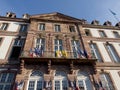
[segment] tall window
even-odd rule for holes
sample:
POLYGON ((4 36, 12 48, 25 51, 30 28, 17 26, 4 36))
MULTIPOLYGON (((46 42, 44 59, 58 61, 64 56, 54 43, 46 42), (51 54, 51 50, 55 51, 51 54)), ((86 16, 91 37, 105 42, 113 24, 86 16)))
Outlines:
POLYGON ((68 90, 68 82, 66 73, 62 71, 56 71, 54 79, 54 84, 55 88, 54 86, 55 90, 68 90))
POLYGON ((0 30, 7 30, 8 26, 8 23, 2 23, 0 27, 0 30))
POLYGON ((24 44, 24 39, 15 39, 14 43, 10 57, 12 59, 17 59, 19 56, 21 52, 21 50, 24 44))
POLYGON ((78 51, 81 50, 80 47, 80 42, 77 40, 71 40, 72 48, 74 57, 77 58, 79 58, 79 54, 78 51))
POLYGON ((71 32, 75 32, 75 27, 73 26, 69 26, 70 33, 71 32))
POLYGON ((115 38, 120 38, 120 37, 119 33, 114 31, 113 33, 115 38))
POLYGON ((19 32, 23 32, 27 31, 27 25, 26 24, 22 24, 21 23, 19 32))
POLYGON ((39 30, 42 30, 40 31, 45 30, 45 24, 44 23, 40 23, 39 26, 39 30))
POLYGON ((120 62, 120 58, 115 50, 115 49, 112 44, 107 44, 105 45, 107 50, 109 54, 113 61, 114 60, 116 62, 120 62))
POLYGON ((60 50, 61 51, 63 49, 62 44, 62 40, 60 39, 55 39, 54 42, 54 47, 55 51, 60 50))
POLYGON ((12 87, 14 83, 15 74, 13 73, 0 73, 0 90, 12 90, 12 87))
POLYGON ((60 32, 61 30, 60 25, 55 25, 55 32, 60 32))
POLYGON ((88 73, 82 72, 78 72, 77 76, 77 80, 78 84, 80 90, 93 90, 92 87, 92 85, 88 75, 86 74, 88 73))
POLYGON ((43 90, 43 82, 44 84, 43 77, 43 73, 42 73, 39 71, 36 71, 32 72, 32 74, 30 76, 28 84, 28 89, 26 90, 43 90))
POLYGON ((100 30, 99 33, 101 37, 107 37, 105 33, 105 32, 100 30))
POLYGON ((91 36, 90 30, 89 29, 85 29, 85 32, 86 36, 91 36))
POLYGON ((36 43, 36 48, 39 48, 40 50, 41 46, 45 49, 45 39, 43 38, 37 38, 36 43))
POLYGON ((116 90, 114 88, 110 77, 109 74, 105 73, 101 73, 103 74, 100 74, 100 78, 102 85, 102 87, 106 90, 116 90))
POLYGON ((92 57, 96 57, 94 58, 98 59, 98 62, 102 62, 102 58, 96 44, 94 43, 90 43, 89 45, 91 49, 91 50, 92 57))

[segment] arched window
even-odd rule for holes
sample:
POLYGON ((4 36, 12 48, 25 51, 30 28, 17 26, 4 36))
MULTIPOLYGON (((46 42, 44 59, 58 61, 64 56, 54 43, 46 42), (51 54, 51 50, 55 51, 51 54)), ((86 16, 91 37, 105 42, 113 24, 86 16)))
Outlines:
POLYGON ((115 90, 112 83, 111 79, 108 73, 102 73, 100 74, 100 78, 102 85, 102 87, 106 90, 115 90))
POLYGON ((54 85, 55 89, 53 90, 68 90, 68 82, 66 73, 63 71, 56 71, 54 79, 54 85))
POLYGON ((43 73, 39 71, 33 71, 31 75, 30 76, 28 83, 28 90, 43 90, 43 82, 44 84, 43 77, 43 73))
POLYGON ((77 78, 78 88, 81 90, 92 90, 92 86, 91 82, 87 73, 83 72, 80 72, 80 70, 77 74, 77 78))

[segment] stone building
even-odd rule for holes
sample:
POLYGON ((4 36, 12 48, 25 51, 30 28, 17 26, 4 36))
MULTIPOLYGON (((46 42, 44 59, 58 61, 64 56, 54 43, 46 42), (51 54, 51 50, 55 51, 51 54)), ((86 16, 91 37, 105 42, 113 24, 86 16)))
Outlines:
POLYGON ((1 59, 0 66, 0 90, 13 90, 17 88, 20 90, 80 90, 98 90, 102 89, 109 90, 119 90, 120 88, 119 84, 120 80, 120 50, 119 52, 120 46, 120 23, 118 23, 113 27, 111 22, 107 21, 102 25, 99 24, 99 21, 95 20, 88 24, 85 20, 76 18, 59 13, 55 12, 55 13, 32 15, 24 14, 22 18, 16 18, 16 15, 13 13, 7 13, 6 17, 0 16, 0 53, 0 61, 1 59), (9 28, 8 26, 9 23, 9 28))

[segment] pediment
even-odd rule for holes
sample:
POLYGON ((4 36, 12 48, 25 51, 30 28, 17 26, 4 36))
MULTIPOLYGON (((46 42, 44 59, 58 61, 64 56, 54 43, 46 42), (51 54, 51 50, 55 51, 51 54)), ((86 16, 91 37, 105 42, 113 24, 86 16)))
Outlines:
POLYGON ((42 14, 36 15, 32 15, 31 18, 39 19, 48 20, 58 21, 62 21, 75 22, 82 22, 82 20, 69 16, 59 13, 52 13, 48 14, 42 14))

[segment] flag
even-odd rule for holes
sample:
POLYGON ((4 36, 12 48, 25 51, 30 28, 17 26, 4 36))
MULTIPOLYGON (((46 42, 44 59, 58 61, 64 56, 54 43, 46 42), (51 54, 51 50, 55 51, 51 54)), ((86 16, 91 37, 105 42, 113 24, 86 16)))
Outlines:
POLYGON ((56 53, 56 57, 62 57, 62 52, 58 50, 54 53, 56 53))
POLYGON ((84 57, 84 53, 80 48, 76 50, 78 51, 77 52, 80 57, 84 58, 85 56, 84 57))
POLYGON ((29 51, 29 56, 33 57, 33 52, 32 47, 29 51))
POLYGON ((115 11, 114 13, 111 9, 108 10, 114 15, 116 15, 115 11))
POLYGON ((17 81, 16 84, 15 90, 22 90, 22 89, 24 85, 24 81, 22 79, 19 84, 17 81))
POLYGON ((84 55, 87 59, 88 57, 88 55, 85 49, 84 51, 84 55))
POLYGON ((67 57, 68 55, 67 56, 67 51, 66 50, 62 50, 62 55, 63 57, 67 57))

